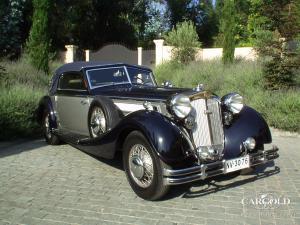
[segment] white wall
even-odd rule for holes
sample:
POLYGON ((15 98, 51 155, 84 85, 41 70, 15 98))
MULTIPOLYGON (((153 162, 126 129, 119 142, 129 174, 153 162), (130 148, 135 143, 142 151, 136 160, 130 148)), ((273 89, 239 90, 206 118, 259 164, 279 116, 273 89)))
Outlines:
MULTIPOLYGON (((156 46, 155 50, 143 50, 141 47, 138 56, 138 50, 132 50, 125 47, 119 44, 115 44, 107 45, 97 51, 86 50, 85 55, 87 61, 99 61, 118 62, 122 62, 130 64, 140 64, 149 67, 153 67, 167 61, 171 60, 172 56, 172 50, 175 48, 172 46, 163 46, 164 40, 153 40, 156 46)), ((211 60, 221 58, 223 49, 221 48, 199 48, 196 54, 196 61, 205 60, 211 60)), ((246 60, 254 60, 258 57, 255 51, 252 47, 239 47, 235 49, 235 58, 242 58, 246 60)), ((64 62, 70 62, 75 60, 76 51, 77 47, 69 45, 70 46, 66 46, 67 51, 60 54, 60 58, 64 58, 64 62)))

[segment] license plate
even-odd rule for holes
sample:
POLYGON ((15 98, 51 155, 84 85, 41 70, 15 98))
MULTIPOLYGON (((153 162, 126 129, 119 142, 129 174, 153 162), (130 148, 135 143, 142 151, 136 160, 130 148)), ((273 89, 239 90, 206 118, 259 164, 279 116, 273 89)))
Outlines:
POLYGON ((226 160, 225 163, 225 173, 227 173, 239 170, 250 167, 250 160, 249 155, 247 155, 245 156, 230 160, 226 160))

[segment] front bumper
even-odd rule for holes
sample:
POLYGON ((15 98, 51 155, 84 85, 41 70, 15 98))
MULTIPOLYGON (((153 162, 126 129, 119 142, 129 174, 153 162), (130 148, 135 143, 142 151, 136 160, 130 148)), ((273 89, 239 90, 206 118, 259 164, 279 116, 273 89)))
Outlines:
MULTIPOLYGON (((164 183, 166 185, 176 185, 180 184, 187 183, 199 180, 203 180, 207 178, 227 173, 225 170, 225 160, 220 161, 216 161, 216 162, 199 165, 183 169, 174 170, 170 169, 163 169, 164 183)), ((278 151, 278 147, 274 146, 269 150, 261 150, 256 153, 249 154, 250 160, 250 167, 261 164, 264 164, 275 159, 279 157, 278 151)))

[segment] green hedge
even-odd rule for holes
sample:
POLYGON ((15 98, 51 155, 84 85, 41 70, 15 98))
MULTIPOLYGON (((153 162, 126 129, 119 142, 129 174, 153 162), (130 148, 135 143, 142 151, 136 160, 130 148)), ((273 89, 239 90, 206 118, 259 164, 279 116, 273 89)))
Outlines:
POLYGON ((0 94, 0 100, 1 104, 0 111, 0 139, 7 139, 17 137, 22 137, 29 136, 37 134, 39 130, 36 122, 35 115, 35 110, 38 104, 38 102, 43 93, 41 90, 35 89, 29 86, 19 85, 15 85, 9 89, 1 89, 0 94))
MULTIPOLYGON (((0 66, 5 69, 4 73, 0 76, 0 140, 5 140, 22 137, 32 137, 41 134, 40 129, 36 121, 35 114, 35 110, 37 109, 40 98, 47 93, 48 84, 51 76, 49 76, 33 68, 24 57, 21 61, 14 62, 4 61, 0 62, 0 66)), ((56 62, 54 65, 52 62, 52 70, 60 64, 56 62)))
POLYGON ((199 83, 205 84, 206 88, 221 96, 230 92, 237 92, 243 95, 246 104, 254 108, 264 116, 270 125, 276 128, 292 131, 300 132, 300 90, 298 84, 298 89, 283 91, 268 91, 263 88, 263 83, 262 68, 259 62, 244 61, 240 60, 231 65, 224 65, 218 60, 213 61, 199 62, 192 63, 186 66, 173 62, 166 63, 156 68, 154 72, 159 83, 163 82, 165 80, 171 80, 176 86, 183 87, 195 87, 199 83))

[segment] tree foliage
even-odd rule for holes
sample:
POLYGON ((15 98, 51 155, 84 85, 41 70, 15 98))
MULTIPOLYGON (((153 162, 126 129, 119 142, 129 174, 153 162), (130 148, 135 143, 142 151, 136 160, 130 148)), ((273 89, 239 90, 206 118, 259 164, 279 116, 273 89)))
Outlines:
POLYGON ((48 74, 49 70, 50 48, 51 41, 49 31, 49 17, 51 9, 52 9, 50 1, 46 0, 33 0, 34 13, 33 14, 33 23, 31 28, 29 37, 27 45, 27 49, 29 54, 31 64, 38 69, 43 71, 48 74))
POLYGON ((154 1, 148 0, 146 11, 147 19, 145 23, 145 28, 142 39, 138 39, 143 41, 138 43, 145 47, 153 45, 153 40, 157 38, 161 38, 167 31, 169 28, 169 21, 168 14, 165 8, 163 3, 160 1, 154 1))
POLYGON ((171 30, 165 37, 167 43, 175 47, 173 50, 173 58, 178 62, 186 64, 194 60, 197 50, 196 48, 201 46, 201 44, 198 40, 198 36, 195 27, 191 21, 185 21, 177 24, 176 27, 171 30))
POLYGON ((232 63, 234 59, 235 43, 235 14, 234 1, 232 0, 225 0, 222 12, 221 27, 222 33, 224 34, 223 41, 223 52, 222 59, 223 63, 232 63))
POLYGON ((295 80, 300 68, 300 55, 296 48, 296 43, 295 41, 300 32, 300 18, 299 3, 293 0, 270 0, 272 4, 271 5, 265 0, 261 0, 258 5, 258 12, 255 21, 259 24, 254 32, 255 36, 255 46, 260 55, 265 58, 264 70, 264 75, 265 87, 272 90, 285 89, 295 85, 295 80))
POLYGON ((25 4, 25 0, 2 0, 0 3, 0 38, 0 57, 7 57, 11 59, 15 59, 20 55, 22 46, 22 34, 23 16, 23 12, 25 4))
POLYGON ((214 36, 218 34, 218 24, 216 11, 213 5, 213 0, 166 0, 170 17, 170 24, 173 28, 178 23, 188 20, 192 21, 195 25, 197 33, 201 42, 203 46, 208 47, 213 45, 213 41, 214 36))

